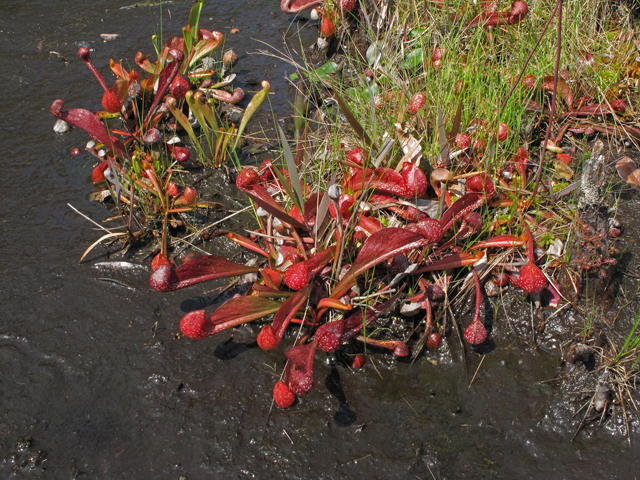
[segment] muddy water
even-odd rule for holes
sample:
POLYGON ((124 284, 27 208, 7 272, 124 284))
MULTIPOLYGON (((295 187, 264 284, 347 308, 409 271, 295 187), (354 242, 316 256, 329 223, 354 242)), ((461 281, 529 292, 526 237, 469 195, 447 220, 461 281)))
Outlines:
MULTIPOLYGON (((379 354, 358 373, 316 358, 316 387, 296 408, 270 412, 274 363, 281 369, 282 351, 263 352, 255 346, 256 328, 250 325, 198 342, 176 338, 179 317, 190 304, 211 301, 210 285, 171 294, 149 292, 147 267, 115 269, 103 263, 113 261, 102 248, 87 263, 76 265, 81 253, 102 234, 66 206, 67 202, 99 221, 110 213, 87 199, 91 158, 68 156, 69 150, 87 141, 82 131, 55 137, 48 109, 54 99, 63 98, 69 107, 99 108, 100 88, 75 55, 78 42, 90 42, 97 67, 105 73, 109 59, 132 59, 139 48, 151 53, 150 36, 159 17, 157 7, 120 8, 128 2, 57 2, 4 0, 0 6, 0 83, 3 87, 0 117, 2 135, 0 237, 0 475, 4 478, 327 478, 633 478, 637 473, 638 442, 630 448, 616 425, 587 429, 571 441, 580 417, 572 418, 583 397, 571 402, 565 388, 542 382, 564 372, 559 364, 560 350, 569 332, 583 321, 572 313, 551 321, 537 348, 529 344, 529 314, 516 295, 505 300, 509 316, 499 315, 494 325, 496 349, 487 355, 471 388, 469 384, 480 358, 469 350, 465 369, 455 335, 439 357, 430 355, 409 366, 379 354), (99 33, 120 33, 118 40, 103 44, 99 33), (51 51, 71 60, 66 63, 51 51)), ((207 2, 203 26, 226 33, 234 26, 242 32, 227 39, 241 56, 240 74, 269 79, 273 87, 272 103, 278 114, 287 113, 286 68, 269 58, 244 54, 262 47, 252 37, 281 46, 284 33, 297 31, 299 25, 280 13, 276 1, 207 2)), ((165 31, 176 32, 187 17, 191 2, 165 3, 162 18, 165 31)), ((636 303, 622 311, 616 324, 628 327, 636 303)), ((220 194, 230 208, 243 198, 231 189, 220 194)), ((638 238, 640 225, 628 223, 626 239, 638 238)), ((638 289, 633 278, 625 278, 630 301, 638 289)), ((302 43, 311 44, 314 31, 303 30, 302 43)))

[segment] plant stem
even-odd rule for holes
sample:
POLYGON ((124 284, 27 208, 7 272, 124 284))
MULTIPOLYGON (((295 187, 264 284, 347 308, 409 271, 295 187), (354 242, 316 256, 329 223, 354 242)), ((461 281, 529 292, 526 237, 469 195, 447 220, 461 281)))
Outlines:
MULTIPOLYGON (((562 14, 563 0, 557 0, 556 7, 558 11, 557 43, 556 60, 554 75, 554 81, 552 97, 551 110, 547 129, 543 143, 536 177, 536 181, 532 196, 526 204, 526 208, 529 208, 532 204, 537 194, 541 177, 543 164, 546 152, 547 142, 549 141, 553 124, 557 101, 557 93, 559 69, 560 66, 562 30, 562 14)), ((552 201, 553 199, 552 189, 550 190, 552 201)))

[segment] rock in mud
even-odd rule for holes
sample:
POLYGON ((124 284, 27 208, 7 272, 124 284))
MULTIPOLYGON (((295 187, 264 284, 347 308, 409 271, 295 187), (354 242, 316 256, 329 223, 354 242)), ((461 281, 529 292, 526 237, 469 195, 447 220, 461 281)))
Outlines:
POLYGON ((221 103, 219 107, 220 112, 222 116, 227 118, 228 121, 235 124, 239 124, 244 114, 244 110, 242 108, 229 104, 221 103))
POLYGON ((613 392, 613 388, 609 377, 609 373, 606 369, 600 377, 597 384, 596 391, 593 402, 594 402, 594 409, 598 412, 602 412, 606 408, 607 404, 611 401, 613 392))
POLYGON ((569 359, 573 364, 580 362, 586 365, 589 364, 593 364, 596 351, 595 349, 587 345, 580 343, 574 345, 569 354, 569 359))
POLYGON ((62 119, 58 119, 55 123, 53 127, 54 132, 57 134, 63 134, 68 133, 71 129, 70 125, 62 119))

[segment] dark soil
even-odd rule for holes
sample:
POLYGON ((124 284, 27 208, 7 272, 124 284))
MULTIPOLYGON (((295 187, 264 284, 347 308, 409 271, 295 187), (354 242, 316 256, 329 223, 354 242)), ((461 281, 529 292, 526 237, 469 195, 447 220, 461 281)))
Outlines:
MULTIPOLYGON (((0 110, 4 137, 1 228, 0 325, 0 475, 4 478, 261 478, 599 478, 633 478, 637 473, 639 419, 631 416, 631 447, 618 405, 602 418, 589 418, 574 438, 585 411, 577 413, 597 388, 599 356, 577 361, 574 345, 602 346, 603 336, 620 346, 638 311, 640 231, 637 190, 624 186, 614 188, 607 201, 620 198, 616 217, 624 223, 625 235, 615 241, 618 293, 606 312, 584 300, 557 313, 548 307, 536 314, 521 291, 512 289, 483 303, 485 321, 491 324, 493 347, 483 357, 462 345, 454 329, 439 350, 421 356, 414 364, 399 362, 382 352, 370 357, 362 370, 354 371, 318 352, 315 389, 288 411, 270 408, 275 366, 282 369, 283 350, 264 352, 255 345, 258 325, 248 325, 196 343, 177 335, 179 317, 192 308, 219 304, 229 293, 217 298, 219 281, 167 295, 148 290, 149 267, 142 257, 113 257, 108 249, 96 250, 84 264, 76 265, 85 248, 103 234, 66 206, 68 202, 98 222, 112 215, 104 206, 84 199, 90 188, 91 157, 70 157, 69 150, 86 142, 83 132, 54 136, 48 108, 55 98, 64 98, 69 107, 100 108, 100 87, 76 58, 77 42, 92 41, 94 62, 105 72, 110 58, 133 58, 139 49, 149 48, 153 30, 147 6, 121 10, 122 2, 103 0, 89 4, 72 0, 59 5, 11 0, 0 5, 0 79, 6 90, 0 110), (98 33, 121 33, 119 40, 103 44, 98 33)), ((290 90, 283 78, 290 70, 271 58, 244 54, 262 48, 250 38, 279 42, 282 34, 291 36, 298 24, 281 15, 277 3, 264 1, 205 4, 206 27, 228 32, 231 27, 240 27, 241 35, 227 37, 240 56, 243 74, 269 79, 273 87, 272 104, 279 118, 289 114, 290 90)), ((224 171, 200 181, 202 194, 234 211, 247 204, 238 191, 227 185, 224 171)), ((164 31, 179 31, 192 3, 180 1, 163 5, 164 31)), ((240 248, 218 237, 197 244, 207 251, 242 260, 240 248)), ((240 232, 252 220, 247 213, 219 226, 240 232)), ((637 152, 609 151, 606 173, 611 179, 613 160, 637 152)), ((303 45, 313 44, 315 31, 312 26, 301 29, 303 45)), ((263 109, 258 118, 271 125, 270 113, 263 109)), ((460 315, 463 326, 471 322, 471 312, 460 315)))

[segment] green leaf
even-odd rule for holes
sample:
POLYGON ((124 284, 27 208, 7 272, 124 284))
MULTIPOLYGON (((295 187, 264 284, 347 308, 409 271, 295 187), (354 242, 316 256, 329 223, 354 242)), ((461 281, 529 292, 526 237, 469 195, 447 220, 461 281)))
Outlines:
POLYGON ((221 44, 221 38, 213 38, 211 39, 202 39, 196 44, 194 49, 190 56, 188 64, 189 69, 196 65, 199 60, 210 53, 218 48, 221 44))
POLYGON ((417 48, 408 53, 404 58, 401 65, 405 69, 414 69, 422 65, 424 60, 424 54, 422 48, 417 48))
POLYGON ((151 36, 152 40, 152 43, 156 52, 156 56, 160 57, 160 50, 161 48, 158 36, 159 35, 155 34, 151 36))
POLYGON ((299 204, 298 206, 298 201, 297 196, 287 181, 285 177, 279 169, 275 165, 272 169, 273 172, 278 179, 282 186, 286 194, 295 204, 299 211, 303 211, 302 210, 299 204))
POLYGON ((376 60, 380 54, 380 46, 379 42, 376 42, 371 44, 367 50, 366 55, 367 62, 369 66, 373 66, 376 60))
POLYGON ((208 103, 201 102, 198 97, 203 94, 200 92, 195 92, 190 91, 186 93, 185 98, 191 110, 198 121, 202 129, 205 130, 208 128, 217 131, 219 127, 213 110, 208 103))
POLYGON ((268 95, 270 90, 270 85, 268 81, 263 81, 261 85, 263 89, 256 93, 252 99, 247 106, 244 113, 239 126, 235 142, 234 141, 233 149, 235 149, 244 130, 248 122, 257 109, 258 109, 268 95))
POLYGON ((190 33, 187 29, 187 27, 183 27, 182 30, 184 41, 185 49, 187 53, 191 52, 192 46, 192 41, 190 33))
POLYGON ((295 202, 301 214, 304 214, 304 198, 298 173, 296 164, 284 133, 278 124, 278 128, 284 156, 289 173, 291 183, 296 195, 293 199, 295 202))
POLYGON ((202 131, 203 132, 209 147, 212 156, 214 151, 213 136, 210 130, 207 125, 206 118, 204 114, 204 108, 209 106, 195 99, 193 91, 189 91, 185 94, 185 98, 189 106, 191 111, 199 123, 202 131))
POLYGON ((408 35, 410 39, 413 39, 418 38, 426 34, 429 31, 425 28, 423 27, 419 27, 411 30, 408 35))
POLYGON ((336 72, 338 66, 335 62, 329 61, 311 72, 310 79, 315 81, 325 79, 330 75, 336 72))
MULTIPOLYGON (((199 22, 203 5, 203 0, 197 0, 190 12, 189 19, 189 23, 190 37, 191 41, 190 44, 193 45, 197 42, 199 25, 199 22)), ((187 53, 190 53, 191 48, 187 48, 187 53)))
MULTIPOLYGON (((335 62, 329 61, 316 69, 310 72, 305 72, 305 76, 309 77, 313 81, 319 81, 325 79, 330 75, 336 72, 338 66, 335 62)), ((290 75, 290 80, 295 81, 299 79, 298 73, 294 73, 290 75)))
POLYGON ((172 114, 175 118, 185 130, 189 136, 190 139, 195 148, 197 148, 200 154, 203 155, 202 149, 193 128, 188 119, 181 110, 178 109, 176 105, 177 102, 167 102, 172 114))
POLYGON ((304 126, 306 118, 308 107, 307 97, 300 89, 296 90, 296 94, 294 102, 294 127, 296 131, 302 130, 304 126))

